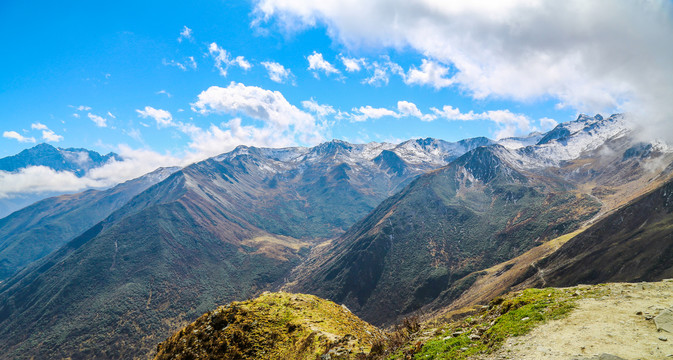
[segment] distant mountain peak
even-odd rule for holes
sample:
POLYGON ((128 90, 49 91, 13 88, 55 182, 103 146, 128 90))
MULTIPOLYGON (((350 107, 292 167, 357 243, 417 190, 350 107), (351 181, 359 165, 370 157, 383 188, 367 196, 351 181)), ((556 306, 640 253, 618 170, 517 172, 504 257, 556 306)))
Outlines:
POLYGON ((31 148, 26 149, 15 155, 6 157, 0 159, 0 170, 4 171, 13 172, 26 167, 35 166, 45 166, 57 171, 69 171, 74 173, 79 177, 83 176, 87 171, 93 168, 99 167, 111 160, 122 161, 121 157, 115 153, 111 152, 105 155, 102 155, 94 151, 81 148, 58 148, 46 143, 40 143, 31 148))

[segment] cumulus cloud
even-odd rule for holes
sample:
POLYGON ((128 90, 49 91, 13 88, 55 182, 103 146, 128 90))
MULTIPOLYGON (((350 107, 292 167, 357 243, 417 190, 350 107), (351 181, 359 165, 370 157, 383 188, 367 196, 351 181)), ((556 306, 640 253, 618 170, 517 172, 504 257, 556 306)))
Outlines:
POLYGON ((423 59, 420 69, 415 68, 411 68, 404 77, 404 83, 409 84, 426 85, 434 87, 436 89, 447 87, 453 84, 453 79, 446 77, 449 73, 449 68, 430 60, 423 59))
POLYGON ((318 72, 321 71, 327 75, 334 74, 338 74, 341 72, 337 69, 330 63, 324 59, 322 54, 315 51, 307 57, 309 64, 308 70, 313 70, 314 76, 318 77, 318 72))
POLYGON ((355 72, 359 71, 367 64, 364 58, 349 58, 344 56, 340 56, 341 59, 343 64, 346 68, 346 71, 351 72, 355 72))
POLYGON ((5 138, 14 139, 20 142, 31 143, 35 143, 36 141, 34 137, 25 137, 17 132, 15 131, 4 131, 3 133, 3 137, 5 138))
MULTIPOLYGON (((240 83, 232 82, 227 88, 212 86, 198 95, 198 100, 192 104, 192 110, 204 115, 225 113, 233 115, 243 114, 249 117, 263 122, 262 130, 268 133, 270 143, 302 143, 313 144, 323 140, 324 127, 312 115, 301 110, 288 102, 280 92, 267 90, 256 86, 247 86, 240 83)), ((230 122, 229 127, 233 126, 240 131, 248 131, 248 128, 230 122)))
POLYGON ((181 42, 184 40, 188 40, 192 41, 193 40, 192 33, 192 29, 191 29, 186 26, 184 26, 182 32, 181 30, 180 35, 177 40, 179 41, 177 42, 181 42))
POLYGON ((275 82, 279 83, 283 83, 290 78, 292 74, 290 70, 284 67, 283 65, 276 62, 268 61, 261 63, 267 71, 270 79, 275 82))
POLYGON ((356 108, 352 108, 353 113, 350 119, 354 122, 358 122, 365 121, 369 119, 377 119, 386 116, 397 117, 401 116, 399 114, 392 110, 384 108, 375 108, 369 105, 356 108))
POLYGON ((218 70, 221 76, 226 77, 228 72, 229 67, 234 66, 238 66, 247 71, 253 66, 242 56, 238 56, 234 58, 230 58, 229 52, 217 45, 218 44, 214 42, 209 45, 209 53, 215 62, 215 66, 218 70))
POLYGON ((91 188, 106 188, 131 179, 136 178, 163 166, 186 165, 185 159, 178 158, 143 149, 133 149, 125 145, 121 145, 115 150, 123 160, 119 161, 113 160, 100 167, 89 170, 83 177, 77 177, 73 172, 63 171, 57 171, 45 166, 34 166, 23 168, 15 172, 0 171, 0 198, 9 198, 28 193, 59 192, 76 192, 91 188))
POLYGON ((42 139, 48 142, 58 142, 62 140, 63 140, 63 136, 59 135, 57 135, 54 131, 47 129, 42 131, 42 139))
POLYGON ((79 191, 96 184, 88 179, 80 179, 71 172, 63 171, 59 172, 45 166, 30 166, 32 167, 22 168, 17 172, 13 172, 0 171, 0 198, 9 198, 24 193, 36 193, 57 191, 64 192, 72 192, 79 191))
POLYGON ((140 117, 145 118, 151 118, 155 120, 159 128, 163 127, 172 126, 173 124, 173 119, 171 113, 165 110, 160 109, 156 109, 147 105, 143 110, 137 109, 136 110, 140 117))
POLYGON ((250 125, 242 125, 241 118, 234 118, 220 126, 212 125, 206 129, 194 128, 190 135, 191 140, 189 146, 194 152, 188 156, 193 159, 200 159, 215 156, 234 149, 237 146, 243 144, 250 146, 267 147, 279 147, 296 145, 295 141, 291 137, 283 136, 279 136, 272 127, 266 126, 261 128, 250 125))
POLYGON ((107 127, 107 119, 104 118, 98 115, 92 114, 93 113, 88 113, 87 115, 89 119, 93 121, 98 127, 107 127))
POLYGON ((543 131, 547 131, 551 129, 552 129, 558 125, 558 123, 556 120, 549 118, 544 117, 539 120, 541 130, 543 131))
POLYGON ((435 120, 437 116, 432 114, 423 114, 418 108, 415 104, 407 101, 398 101, 398 111, 401 116, 405 116, 414 117, 419 119, 423 121, 430 121, 435 120))
POLYGON ((167 91, 162 89, 155 94, 160 95, 162 94, 165 95, 169 98, 173 97, 172 96, 172 94, 167 91))
MULTIPOLYGON (((452 84, 477 99, 492 97, 523 101, 547 98, 556 99, 560 107, 566 107, 589 113, 623 111, 634 112, 646 128, 673 137, 670 120, 673 116, 673 110, 668 103, 673 96, 673 68, 670 64, 673 51, 673 2, 662 0, 616 2, 608 0, 531 1, 525 0, 497 1, 401 1, 375 0, 364 3, 354 0, 295 1, 261 0, 257 3, 258 24, 265 22, 279 25, 283 29, 296 30, 325 24, 329 35, 349 49, 367 46, 402 48, 410 48, 434 61, 448 65, 454 72, 450 78, 443 76, 437 86, 452 84)), ((421 73, 412 73, 409 78, 422 80, 421 73)))
MULTIPOLYGON (((494 135, 496 139, 500 139, 517 135, 528 134, 533 128, 531 124, 532 120, 528 117, 522 114, 513 113, 509 110, 493 110, 477 113, 470 111, 466 113, 462 113, 459 108, 455 108, 449 105, 445 105, 442 109, 431 108, 437 117, 455 121, 485 120, 494 122, 499 127, 494 135)), ((548 125, 550 119, 545 118, 540 120, 541 124, 544 120, 548 125)))
POLYGON ((31 124, 31 129, 38 130, 45 130, 49 128, 45 125, 38 122, 39 123, 35 123, 31 124))

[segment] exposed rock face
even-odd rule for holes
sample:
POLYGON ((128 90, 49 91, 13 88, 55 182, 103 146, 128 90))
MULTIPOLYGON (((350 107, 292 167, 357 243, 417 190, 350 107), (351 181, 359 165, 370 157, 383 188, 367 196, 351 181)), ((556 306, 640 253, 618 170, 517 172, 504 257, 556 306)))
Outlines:
POLYGON ((658 331, 664 331, 673 334, 673 309, 668 308, 663 311, 653 319, 658 331))

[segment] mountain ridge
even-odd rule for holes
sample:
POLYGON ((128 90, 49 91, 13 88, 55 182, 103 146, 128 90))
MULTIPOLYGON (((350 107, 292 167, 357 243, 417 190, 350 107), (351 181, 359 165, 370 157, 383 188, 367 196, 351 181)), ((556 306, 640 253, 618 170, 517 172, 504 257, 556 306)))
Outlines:
POLYGON ((579 228, 597 215, 609 200, 637 192, 631 186, 652 175, 643 169, 655 161, 666 163, 671 154, 632 146, 619 120, 593 118, 599 125, 559 124, 577 130, 561 142, 562 135, 537 146, 542 133, 500 144, 475 138, 459 146, 434 139, 414 139, 401 144, 328 142, 314 148, 271 149, 240 146, 232 151, 185 167, 143 191, 88 231, 0 286, 0 325, 17 333, 0 332, 7 342, 0 347, 9 354, 39 356, 49 353, 76 358, 149 356, 155 343, 216 305, 252 296, 261 291, 280 287, 313 292, 344 304, 366 320, 388 324, 412 314, 439 298, 450 302, 475 282, 480 271, 524 253, 538 244, 579 228), (625 163, 616 171, 607 171, 602 151, 608 147, 625 163), (548 148, 572 145, 574 150, 555 155, 548 148), (34 327, 41 319, 54 319, 48 326, 34 327), (595 135, 600 145, 585 141, 595 135), (86 304, 96 304, 96 314, 86 304))

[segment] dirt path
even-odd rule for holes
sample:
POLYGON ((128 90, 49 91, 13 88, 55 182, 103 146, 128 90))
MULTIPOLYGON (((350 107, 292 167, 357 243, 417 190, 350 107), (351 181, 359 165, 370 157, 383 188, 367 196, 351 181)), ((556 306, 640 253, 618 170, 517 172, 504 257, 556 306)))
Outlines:
POLYGON ((494 360, 507 359, 548 359, 552 360, 591 359, 673 359, 673 333, 658 331, 652 318, 666 309, 673 309, 673 279, 655 283, 615 284, 604 285, 610 290, 609 295, 596 299, 582 299, 578 301, 578 307, 566 318, 549 322, 535 329, 527 335, 508 339, 504 345, 498 352, 482 359, 494 360), (612 357, 600 354, 609 354, 618 357, 612 357))

